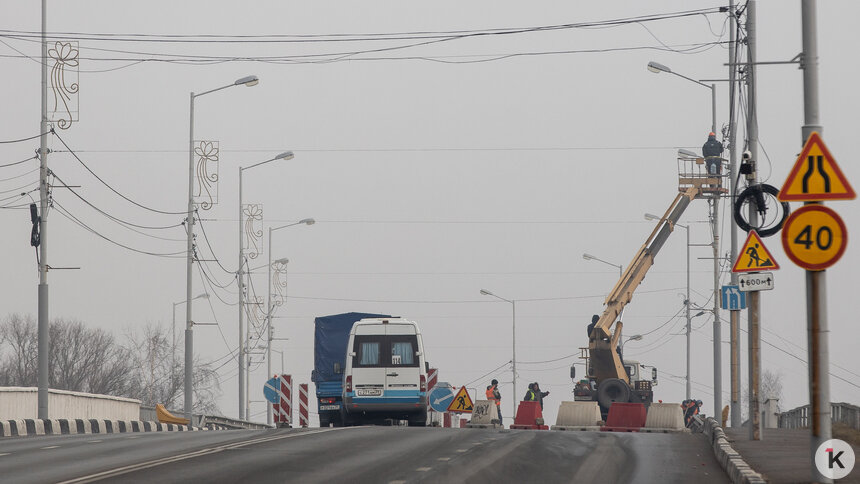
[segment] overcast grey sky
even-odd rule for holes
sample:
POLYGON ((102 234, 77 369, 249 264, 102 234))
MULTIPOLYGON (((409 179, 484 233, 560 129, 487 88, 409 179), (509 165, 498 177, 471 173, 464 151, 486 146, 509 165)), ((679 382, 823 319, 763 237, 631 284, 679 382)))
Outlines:
MULTIPOLYGON (((616 268, 581 258, 583 251, 625 267, 653 228, 642 213, 663 213, 677 191, 676 149, 700 149, 710 128, 710 91, 674 76, 650 73, 645 66, 652 59, 695 79, 726 79, 727 47, 728 35, 725 13, 595 28, 567 28, 461 38, 425 45, 351 55, 319 56, 412 45, 415 39, 335 43, 336 37, 303 37, 316 42, 154 42, 169 35, 269 36, 404 33, 539 27, 663 14, 720 6, 706 1, 529 2, 492 1, 246 2, 48 1, 48 30, 80 38, 79 121, 58 134, 91 169, 124 196, 169 213, 185 211, 187 201, 189 91, 204 92, 253 73, 261 78, 259 86, 234 88, 196 99, 195 138, 220 141, 219 204, 201 215, 215 255, 228 271, 237 270, 237 169, 291 149, 296 158, 244 172, 244 202, 263 203, 265 229, 313 216, 319 223, 275 232, 272 258, 289 257, 289 300, 276 314, 277 349, 285 351, 286 370, 300 383, 311 379, 314 316, 351 311, 387 312, 420 322, 430 363, 440 369, 440 380, 462 385, 502 367, 469 386, 483 388, 492 376, 502 381, 503 399, 511 398, 511 305, 479 294, 481 287, 517 301, 518 395, 531 380, 552 392, 547 402, 548 421, 554 422, 558 402, 572 398, 568 369, 586 341, 584 328, 618 278, 616 268), (119 42, 130 34, 155 35, 139 42, 119 42), (228 62, 199 62, 200 56, 238 58, 228 62), (132 61, 165 57, 169 53, 178 62, 132 61)), ((151 322, 170 326, 172 303, 185 299, 185 260, 136 254, 88 233, 54 210, 49 213, 49 265, 82 269, 49 272, 51 317, 76 318, 118 334, 151 322)), ((656 398, 676 402, 684 399, 683 293, 685 289, 684 233, 671 237, 625 314, 625 335, 655 331, 626 346, 626 355, 661 369, 656 398)), ((852 158, 860 100, 855 86, 860 68, 857 2, 832 0, 818 3, 822 136, 849 180, 860 186, 860 171, 852 158)), ((782 373, 785 409, 808 403, 804 273, 786 257, 777 236, 764 241, 780 265, 774 290, 763 294, 763 368, 782 373)), ((0 64, 2 68, 0 142, 39 134, 39 62, 39 42, 16 32, 40 30, 39 2, 0 1, 0 64)), ((759 68, 760 176, 780 188, 801 146, 802 76, 794 64, 759 68)), ((832 372, 848 382, 832 378, 832 401, 860 402, 857 317, 858 253, 853 243, 828 276, 828 309, 832 372)), ((0 210, 0 240, 5 262, 0 288, 3 313, 35 313, 38 278, 26 210, 0 210)), ((100 209, 140 225, 177 225, 185 216, 154 214, 120 199, 86 171, 54 136, 50 138, 50 169, 100 209)), ((194 303, 194 319, 220 323, 195 328, 195 351, 220 365, 237 345, 237 307, 235 284, 194 303)), ((788 61, 801 51, 800 1, 758 1, 759 60, 788 61)), ((143 232, 169 241, 128 231, 57 187, 53 199, 98 232, 135 249, 166 254, 185 251, 183 228, 143 232)), ((694 394, 712 415, 712 317, 705 315, 693 320, 694 394)), ((692 248, 693 304, 711 306, 712 270, 709 248, 692 248)), ((0 169, 0 199, 37 185, 34 161, 0 169)), ((221 367, 223 394, 218 404, 227 416, 237 416, 237 363, 221 367)), ((684 216, 694 243, 709 243, 706 202, 695 201, 684 216)), ((265 420, 262 392, 266 364, 252 366, 252 418, 265 420)), ((32 156, 39 140, 0 145, 0 166, 32 156)), ((857 201, 829 203, 853 230, 860 225, 857 201)), ((718 125, 727 124, 728 98, 725 83, 718 84, 718 125)), ((212 261, 204 266, 223 285, 232 279, 212 261)), ((724 403, 728 403, 728 344, 724 345, 724 403)), ((729 221, 722 217, 722 253, 728 253, 729 221)), ((253 275, 257 295, 265 295, 265 272, 253 275)), ((206 290, 195 267, 194 294, 206 290)))

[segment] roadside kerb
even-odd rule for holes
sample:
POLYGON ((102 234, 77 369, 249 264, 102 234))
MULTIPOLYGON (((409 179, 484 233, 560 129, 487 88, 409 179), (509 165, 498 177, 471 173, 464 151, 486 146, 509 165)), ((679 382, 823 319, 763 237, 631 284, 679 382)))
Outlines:
POLYGON ((752 469, 743 459, 738 452, 733 449, 729 443, 723 430, 714 418, 708 417, 705 421, 703 429, 703 433, 711 442, 715 456, 727 474, 734 484, 765 484, 766 482, 762 475, 752 469))
POLYGON ((18 420, 6 420, 0 421, 0 437, 81 434, 94 434, 140 432, 189 431, 212 430, 219 430, 226 429, 226 427, 215 425, 204 427, 191 427, 174 424, 166 424, 148 421, 126 421, 91 419, 22 419, 18 420))

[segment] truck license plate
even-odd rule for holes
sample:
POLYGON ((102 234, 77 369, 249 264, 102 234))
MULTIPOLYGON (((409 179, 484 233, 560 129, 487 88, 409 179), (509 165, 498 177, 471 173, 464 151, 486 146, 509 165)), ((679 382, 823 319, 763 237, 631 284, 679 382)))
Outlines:
POLYGON ((327 404, 325 405, 321 405, 319 406, 319 410, 339 410, 341 405, 337 404, 327 404))
POLYGON ((382 395, 382 390, 380 389, 357 389, 356 394, 358 396, 378 396, 382 395))

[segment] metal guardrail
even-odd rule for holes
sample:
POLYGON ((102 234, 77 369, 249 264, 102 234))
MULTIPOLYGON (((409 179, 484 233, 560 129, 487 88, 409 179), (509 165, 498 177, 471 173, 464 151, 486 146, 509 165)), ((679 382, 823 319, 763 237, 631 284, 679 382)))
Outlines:
MULTIPOLYGON (((836 423, 842 423, 860 431, 860 407, 842 402, 844 403, 831 403, 831 422, 836 423)), ((811 411, 810 405, 805 405, 779 414, 779 428, 803 428, 810 427, 811 411)))
MULTIPOLYGON (((210 424, 231 429, 269 429, 274 427, 262 423, 246 421, 221 416, 193 414, 193 423, 195 427, 205 427, 210 424)), ((157 417, 155 407, 144 406, 140 405, 140 419, 144 421, 158 421, 157 417)), ((184 411, 178 410, 168 410, 175 415, 184 416, 184 411)))

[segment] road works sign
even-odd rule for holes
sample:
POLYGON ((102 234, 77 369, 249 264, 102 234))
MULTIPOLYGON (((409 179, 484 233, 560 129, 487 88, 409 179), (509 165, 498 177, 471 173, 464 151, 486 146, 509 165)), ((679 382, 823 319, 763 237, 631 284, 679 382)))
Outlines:
POLYGON ((464 385, 458 392, 446 409, 448 412, 469 413, 473 412, 473 403, 464 385))
POLYGON ((774 259, 755 230, 751 230, 743 246, 733 267, 732 272, 759 272, 763 270, 778 270, 779 266, 774 259))
POLYGON ((785 252, 794 263, 801 267, 811 271, 820 271, 832 266, 844 253, 847 243, 847 232, 845 224, 836 212, 822 205, 813 204, 804 206, 792 213, 786 222, 781 234, 782 242, 785 252))
POLYGON ((740 274, 737 278, 740 291, 748 292, 752 291, 771 290, 774 288, 774 281, 773 274, 769 272, 758 273, 740 274))
POLYGON ((812 201, 835 200, 850 200, 856 198, 856 193, 842 172, 817 132, 813 132, 808 139, 780 191, 778 197, 779 201, 812 201))

